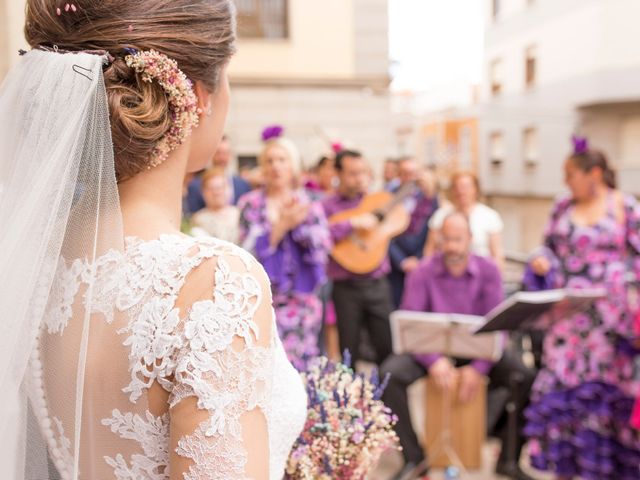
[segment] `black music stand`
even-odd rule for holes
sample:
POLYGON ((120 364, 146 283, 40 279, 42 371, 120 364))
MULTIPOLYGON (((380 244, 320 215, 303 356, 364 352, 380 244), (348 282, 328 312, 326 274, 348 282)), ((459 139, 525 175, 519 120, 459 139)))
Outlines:
MULTIPOLYGON (((531 292, 518 292, 512 295, 490 312, 486 317, 486 322, 475 333, 482 334, 499 331, 518 332, 545 329, 556 320, 589 308, 596 301, 606 295, 606 290, 599 288, 579 290, 562 289, 531 292)), ((524 379, 519 372, 514 372, 509 378, 510 394, 506 407, 507 415, 507 432, 508 442, 506 454, 506 470, 514 475, 518 472, 519 460, 516 456, 516 447, 518 440, 518 428, 517 405, 524 379)))

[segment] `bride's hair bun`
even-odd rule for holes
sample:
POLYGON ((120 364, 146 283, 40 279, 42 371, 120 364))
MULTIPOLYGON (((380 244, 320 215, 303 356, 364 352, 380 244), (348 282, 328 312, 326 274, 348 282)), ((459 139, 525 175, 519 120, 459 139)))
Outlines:
POLYGON ((116 175, 119 181, 132 177, 149 166, 149 157, 156 144, 166 134, 172 123, 166 93, 157 82, 144 82, 142 76, 126 65, 124 59, 129 49, 158 51, 175 60, 180 68, 192 82, 201 81, 212 91, 217 87, 223 67, 235 51, 235 9, 232 0, 27 0, 25 32, 26 39, 33 48, 56 46, 63 51, 106 50, 115 59, 104 71, 105 85, 108 97, 116 166, 116 175), (67 3, 75 8, 65 8, 67 3))
POLYGON ((116 157, 122 160, 118 162, 118 178, 123 179, 130 178, 147 167, 152 150, 165 134, 171 125, 171 120, 166 95, 162 87, 156 82, 147 82, 131 68, 126 64, 123 58, 119 57, 104 71, 105 82, 111 120, 112 135, 116 157))

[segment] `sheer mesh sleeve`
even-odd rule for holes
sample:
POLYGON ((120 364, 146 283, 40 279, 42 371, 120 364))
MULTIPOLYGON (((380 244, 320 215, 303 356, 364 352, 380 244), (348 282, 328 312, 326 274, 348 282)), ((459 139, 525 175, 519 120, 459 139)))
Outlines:
MULTIPOLYGON (((197 300, 185 303, 191 306, 181 325, 182 343, 177 355, 173 386, 170 398, 170 424, 171 446, 170 471, 171 479, 185 479, 189 480, 269 478, 269 438, 267 424, 267 414, 274 364, 273 314, 268 280, 262 268, 252 258, 235 255, 223 255, 212 261, 214 270, 213 297, 210 291, 203 296, 191 293, 197 300)), ((187 283, 197 286, 201 284, 196 276, 187 283)))

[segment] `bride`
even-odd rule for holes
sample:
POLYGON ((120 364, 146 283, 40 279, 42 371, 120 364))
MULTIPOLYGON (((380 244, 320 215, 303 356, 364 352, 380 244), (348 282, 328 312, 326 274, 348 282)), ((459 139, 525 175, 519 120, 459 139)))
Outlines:
POLYGON ((235 47, 235 12, 231 0, 27 0, 25 35, 33 50, 24 53, 0 89, 0 336, 0 458, 5 479, 282 479, 289 451, 305 422, 306 398, 300 378, 288 362, 275 329, 268 279, 260 265, 249 254, 222 240, 189 238, 179 233, 183 176, 206 167, 222 135, 229 99, 226 67, 235 47))

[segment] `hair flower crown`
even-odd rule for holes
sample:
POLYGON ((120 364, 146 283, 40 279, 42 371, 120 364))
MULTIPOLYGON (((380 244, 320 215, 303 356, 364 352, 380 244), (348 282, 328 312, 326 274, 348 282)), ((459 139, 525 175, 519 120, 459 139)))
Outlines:
POLYGON ((166 134, 155 146, 150 156, 150 163, 148 169, 157 166, 166 160, 170 152, 174 150, 184 142, 199 123, 197 98, 193 89, 193 84, 179 68, 176 61, 161 53, 154 50, 143 51, 127 48, 125 60, 126 64, 142 76, 142 80, 150 83, 155 80, 165 91, 167 95, 172 124, 166 134))

